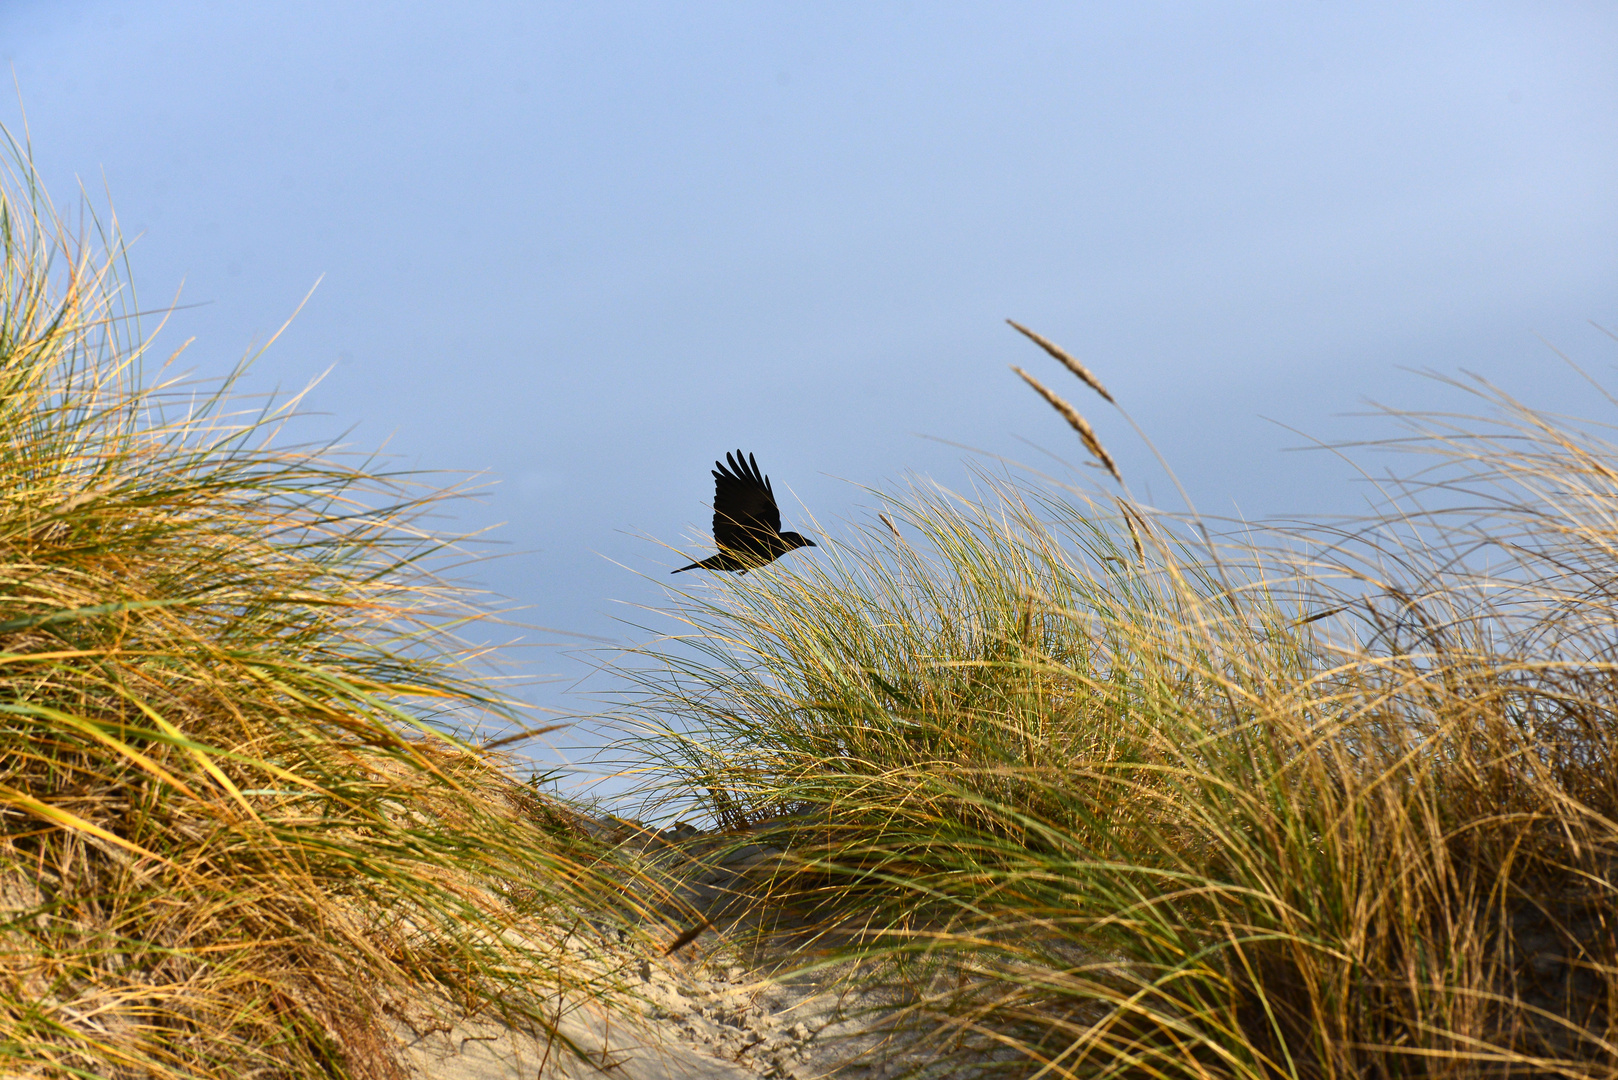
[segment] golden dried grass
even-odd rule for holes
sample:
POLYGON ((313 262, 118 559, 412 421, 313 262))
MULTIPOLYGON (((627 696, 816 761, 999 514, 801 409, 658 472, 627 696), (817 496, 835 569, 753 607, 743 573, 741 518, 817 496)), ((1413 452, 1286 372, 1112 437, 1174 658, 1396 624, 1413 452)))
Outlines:
POLYGON ((975 499, 919 489, 889 500, 884 514, 906 525, 904 544, 880 525, 856 542, 824 545, 817 558, 679 600, 689 631, 630 670, 646 694, 633 715, 664 738, 639 747, 684 777, 684 798, 723 798, 785 851, 764 883, 776 903, 821 935, 809 961, 849 960, 906 991, 887 1023, 936 1053, 935 1075, 1197 1078, 1618 1076, 1618 767, 1618 663, 1613 660, 1613 537, 1618 536, 1618 447, 1481 384, 1463 385, 1489 405, 1490 417, 1400 417, 1417 431, 1397 448, 1438 458, 1372 519, 1207 546, 1201 527, 1119 505, 983 476, 975 499))
POLYGON ((421 514, 452 494, 316 448, 278 448, 273 435, 290 407, 248 408, 229 399, 231 381, 211 389, 141 372, 149 341, 139 334, 115 225, 75 237, 56 218, 22 154, 0 186, 0 899, 0 1073, 44 1077, 402 1077, 394 1031, 427 1018, 485 1013, 541 1031, 554 1022, 553 994, 609 1002, 624 996, 607 969, 576 963, 547 928, 586 912, 604 919, 627 903, 609 862, 570 826, 567 811, 512 782, 500 759, 478 751, 462 737, 479 725, 520 723, 520 710, 477 673, 453 631, 478 615, 475 604, 429 570, 454 545, 421 529, 421 514))

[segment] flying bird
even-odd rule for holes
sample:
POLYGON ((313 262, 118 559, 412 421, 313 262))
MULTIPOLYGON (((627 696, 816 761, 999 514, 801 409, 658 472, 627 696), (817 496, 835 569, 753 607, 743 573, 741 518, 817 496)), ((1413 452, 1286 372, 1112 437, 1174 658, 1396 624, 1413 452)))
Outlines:
POLYGON ((713 535, 719 550, 718 554, 672 571, 676 574, 692 568, 743 573, 766 564, 796 548, 818 546, 797 532, 782 532, 780 515, 769 479, 761 473, 754 458, 738 449, 734 455, 727 453, 726 463, 716 462, 712 474, 715 480, 713 535))

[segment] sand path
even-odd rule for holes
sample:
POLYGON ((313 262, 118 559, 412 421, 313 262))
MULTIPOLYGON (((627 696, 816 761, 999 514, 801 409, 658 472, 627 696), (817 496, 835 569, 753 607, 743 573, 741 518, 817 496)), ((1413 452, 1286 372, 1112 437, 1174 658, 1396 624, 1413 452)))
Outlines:
POLYGON ((735 942, 744 936, 750 905, 749 873, 780 852, 732 834, 704 834, 685 825, 658 832, 611 818, 592 823, 631 849, 669 888, 669 925, 693 924, 689 912, 698 912, 714 926, 668 958, 639 956, 623 965, 623 976, 639 999, 635 1015, 614 1015, 564 1002, 559 1032, 585 1052, 586 1061, 552 1040, 521 1034, 496 1023, 462 1022, 450 1030, 400 1031, 405 1059, 420 1080, 579 1080, 599 1076, 627 1080, 810 1080, 817 1077, 877 1080, 893 1071, 897 1061, 878 1037, 864 1031, 872 997, 843 989, 828 973, 771 977, 757 958, 745 963, 735 942))

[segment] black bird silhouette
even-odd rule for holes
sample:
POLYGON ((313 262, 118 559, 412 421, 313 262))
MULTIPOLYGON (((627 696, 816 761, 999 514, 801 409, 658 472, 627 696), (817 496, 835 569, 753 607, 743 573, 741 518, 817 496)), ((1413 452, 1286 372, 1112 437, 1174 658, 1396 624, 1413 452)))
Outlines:
POLYGON ((695 568, 743 573, 766 564, 795 548, 818 545, 796 532, 780 532, 780 515, 770 482, 760 471, 754 458, 738 449, 734 455, 726 453, 727 465, 716 461, 712 474, 715 480, 713 535, 719 550, 717 554, 671 572, 678 573, 695 568))

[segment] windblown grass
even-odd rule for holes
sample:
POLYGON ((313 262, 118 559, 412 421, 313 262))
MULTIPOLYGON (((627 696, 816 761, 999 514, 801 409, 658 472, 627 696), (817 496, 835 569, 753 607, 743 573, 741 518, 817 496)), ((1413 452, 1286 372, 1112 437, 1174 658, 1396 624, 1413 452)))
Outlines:
POLYGON ((475 675, 452 632, 477 612, 429 571, 448 548, 417 525, 423 513, 446 495, 309 448, 278 449, 273 440, 286 408, 236 414, 228 396, 141 375, 142 340, 119 273, 122 253, 114 227, 79 238, 62 227, 21 156, 0 193, 0 923, 0 1073, 10 1076, 192 1077, 399 1076, 394 1033, 480 1012, 545 1031, 563 990, 574 1004, 623 996, 611 978, 563 953, 553 925, 612 910, 619 893, 561 808, 507 778, 500 761, 459 738, 486 722, 522 722, 518 711, 475 675))
POLYGON ((1436 454, 1436 466, 1401 487, 1375 519, 1210 544, 1140 507, 986 476, 973 499, 918 488, 888 502, 888 526, 791 567, 777 567, 685 595, 677 611, 691 632, 641 658, 639 722, 663 729, 654 753, 717 818, 787 849, 765 884, 771 900, 824 931, 819 959, 858 959, 911 986, 895 1024, 940 1052, 942 1074, 1195 1077, 1612 1076, 1616 1070, 1618 783, 1613 764, 1618 648, 1618 451, 1595 436, 1473 383, 1491 417, 1415 418, 1399 449, 1436 454))

